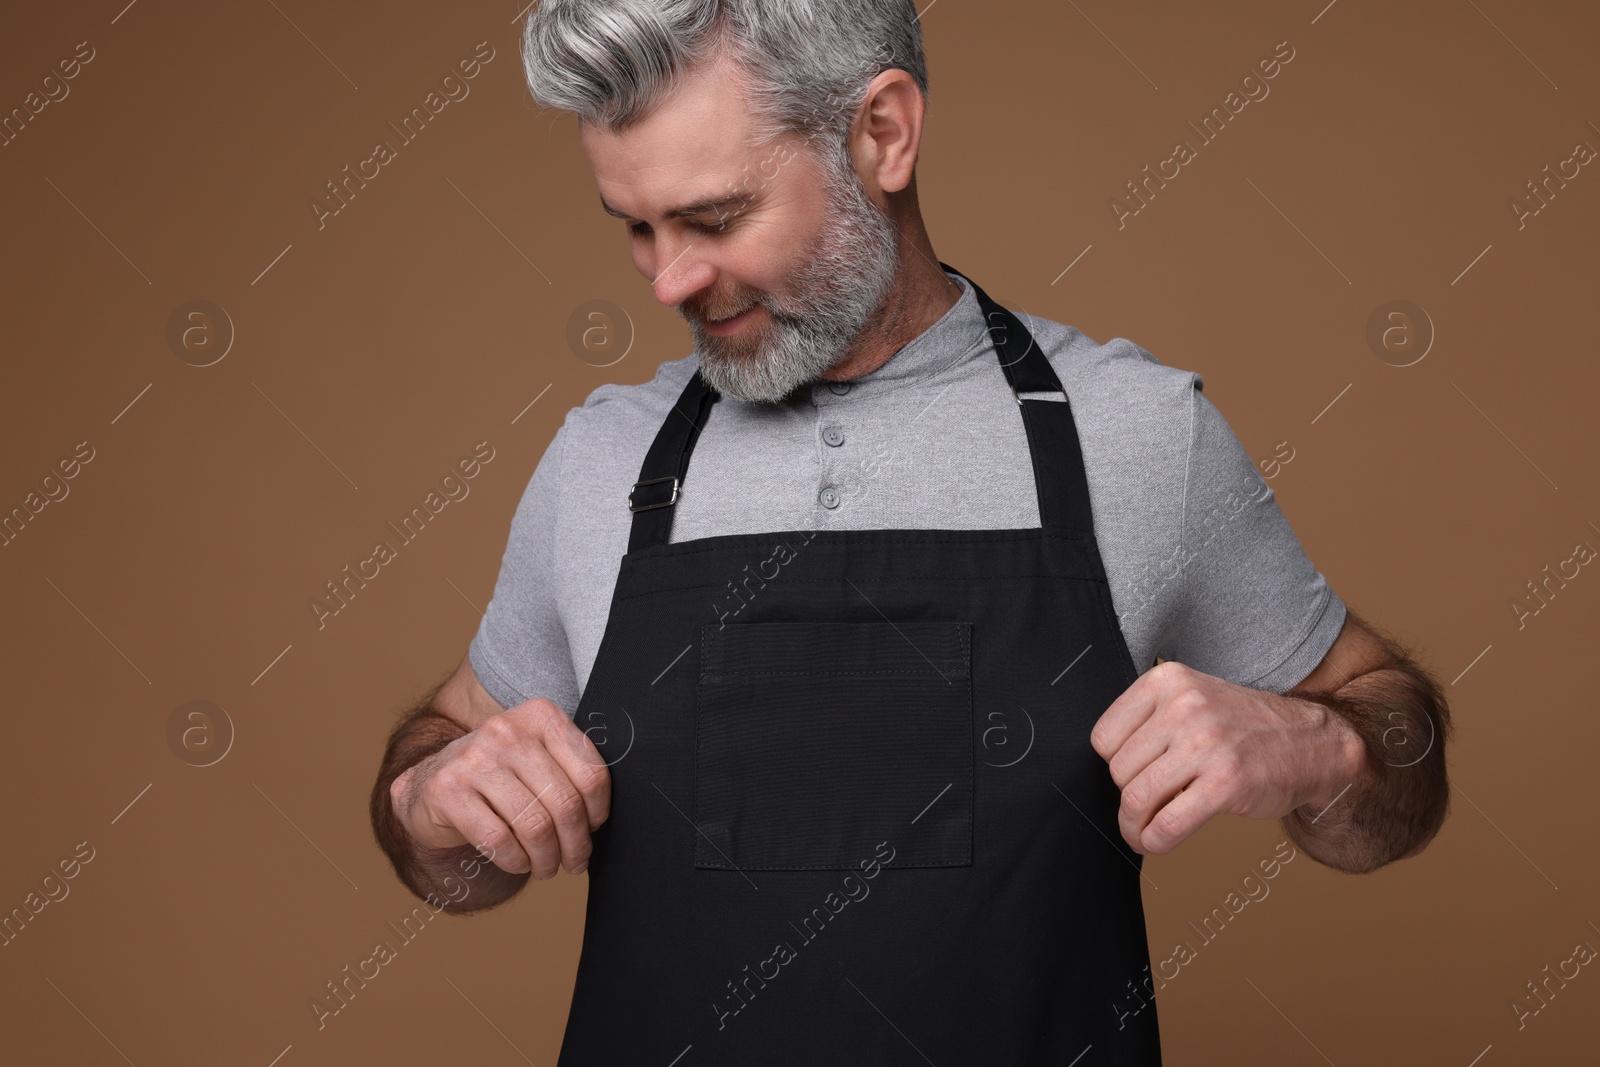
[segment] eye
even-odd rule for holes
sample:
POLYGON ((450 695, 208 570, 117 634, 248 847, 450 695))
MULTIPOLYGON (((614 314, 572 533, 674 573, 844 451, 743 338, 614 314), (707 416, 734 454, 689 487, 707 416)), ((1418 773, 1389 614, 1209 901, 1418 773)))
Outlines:
POLYGON ((706 222, 696 222, 691 225, 700 232, 708 234, 724 234, 732 228, 733 222, 732 217, 722 217, 706 222))
POLYGON ((641 237, 646 235, 650 232, 650 228, 647 223, 639 222, 629 224, 628 229, 630 234, 641 237))

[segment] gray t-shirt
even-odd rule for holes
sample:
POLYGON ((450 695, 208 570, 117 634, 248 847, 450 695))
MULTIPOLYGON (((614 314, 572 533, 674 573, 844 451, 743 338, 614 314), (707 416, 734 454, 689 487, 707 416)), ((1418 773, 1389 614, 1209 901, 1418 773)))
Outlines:
MULTIPOLYGON (((1241 685, 1282 693, 1315 669, 1341 629, 1346 607, 1309 560, 1264 480, 1193 372, 1168 367, 1124 337, 1099 345, 1074 328, 1042 318, 1021 316, 1063 382, 1079 430, 1097 537, 1119 623, 1141 674, 1159 656, 1241 685)), ((692 455, 672 526, 671 542, 734 533, 888 528, 993 529, 1039 526, 1038 503, 1022 416, 996 357, 977 298, 965 280, 951 274, 964 293, 943 317, 874 371, 849 383, 815 382, 776 406, 719 399, 692 455)), ((661 364, 653 381, 638 385, 602 385, 568 415, 537 466, 515 513, 493 596, 468 651, 481 684, 506 708, 541 696, 574 713, 597 654, 632 517, 626 502, 645 453, 698 362, 693 355, 661 364)), ((1063 664, 1080 650, 1063 648, 1063 664)))

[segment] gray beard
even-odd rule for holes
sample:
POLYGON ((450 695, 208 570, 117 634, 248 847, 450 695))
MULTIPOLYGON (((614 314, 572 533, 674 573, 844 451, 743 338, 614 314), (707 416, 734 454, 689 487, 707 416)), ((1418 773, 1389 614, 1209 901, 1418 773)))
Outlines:
POLYGON ((776 403, 841 361, 865 328, 882 310, 895 283, 900 261, 896 226, 868 197, 853 170, 832 169, 827 186, 831 217, 789 281, 793 295, 762 294, 755 299, 767 309, 770 319, 760 330, 746 328, 747 336, 719 337, 707 334, 697 319, 687 319, 698 350, 700 375, 723 396, 742 401, 776 403))

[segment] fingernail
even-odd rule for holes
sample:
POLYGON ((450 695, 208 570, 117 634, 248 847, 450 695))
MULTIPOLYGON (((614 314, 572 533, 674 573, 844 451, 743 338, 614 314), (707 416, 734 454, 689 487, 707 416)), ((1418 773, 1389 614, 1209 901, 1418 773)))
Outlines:
POLYGON ((585 861, 572 869, 571 873, 575 875, 583 873, 587 868, 589 862, 585 861))

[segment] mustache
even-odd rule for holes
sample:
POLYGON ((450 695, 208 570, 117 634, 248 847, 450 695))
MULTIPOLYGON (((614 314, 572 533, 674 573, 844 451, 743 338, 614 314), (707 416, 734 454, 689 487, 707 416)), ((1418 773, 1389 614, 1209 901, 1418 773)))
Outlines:
POLYGON ((711 313, 712 305, 705 303, 691 304, 687 302, 679 305, 679 313, 687 319, 700 322, 725 320, 761 304, 760 299, 750 299, 741 303, 725 302, 716 306, 716 314, 711 313))

